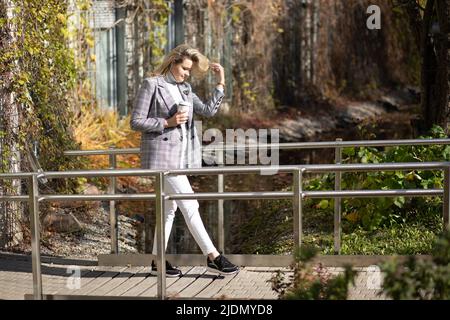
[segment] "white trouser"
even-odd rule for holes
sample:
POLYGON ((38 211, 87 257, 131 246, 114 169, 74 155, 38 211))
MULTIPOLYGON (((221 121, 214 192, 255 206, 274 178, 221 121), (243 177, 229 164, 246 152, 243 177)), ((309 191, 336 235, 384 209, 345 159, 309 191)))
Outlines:
MULTIPOLYGON (((164 204, 165 218, 165 248, 167 248, 168 241, 171 231, 177 207, 179 206, 189 229, 191 233, 204 255, 214 252, 216 249, 206 231, 199 212, 199 204, 197 200, 166 200, 164 204)), ((164 189, 166 193, 194 193, 186 175, 180 175, 176 176, 165 176, 164 189)), ((157 251, 156 228, 155 233, 152 253, 156 255, 157 251)))

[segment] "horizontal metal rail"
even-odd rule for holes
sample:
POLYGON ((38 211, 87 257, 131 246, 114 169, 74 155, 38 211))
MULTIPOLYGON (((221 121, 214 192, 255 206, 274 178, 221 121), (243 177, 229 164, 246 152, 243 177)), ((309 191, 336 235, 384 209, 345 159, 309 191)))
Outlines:
POLYGON ((169 200, 218 200, 220 199, 225 200, 229 200, 258 199, 289 199, 293 197, 293 192, 239 192, 209 193, 188 193, 166 194, 166 199, 169 200))
POLYGON ((112 149, 102 150, 69 150, 64 152, 64 155, 71 156, 86 156, 105 155, 115 155, 136 154, 140 154, 140 148, 126 148, 116 149, 110 148, 112 149))
POLYGON ((0 198, 0 202, 13 201, 22 201, 26 202, 29 201, 29 196, 21 196, 5 195, 1 195, 0 198))
POLYGON ((419 170, 437 170, 441 169, 447 165, 447 162, 412 162, 410 163, 389 163, 367 164, 337 164, 313 165, 261 166, 244 166, 222 167, 211 167, 195 169, 179 169, 171 170, 166 174, 173 175, 205 175, 228 174, 263 174, 268 172, 272 172, 290 173, 296 170, 301 169, 303 173, 315 173, 338 172, 394 171, 419 170))
POLYGON ((31 178, 31 177, 36 175, 36 173, 30 172, 19 172, 17 173, 0 173, 0 179, 18 179, 31 178))
MULTIPOLYGON (((426 189, 422 190, 412 189, 400 189, 398 190, 352 190, 330 191, 305 191, 301 193, 302 198, 328 198, 351 197, 392 197, 405 196, 409 197, 420 196, 443 196, 443 189, 426 189)), ((214 193, 186 193, 168 194, 163 198, 166 200, 238 200, 249 199, 247 200, 282 199, 290 199, 294 196, 294 192, 277 192, 236 192, 214 193)), ((156 199, 156 194, 144 193, 142 194, 112 194, 90 195, 40 195, 37 201, 100 201, 123 200, 135 201, 152 200, 156 199)), ((20 201, 25 202, 29 201, 29 196, 0 196, 0 201, 4 202, 9 201, 20 201)))
POLYGON ((363 172, 376 171, 395 171, 418 170, 437 170, 442 169, 448 165, 448 162, 408 162, 403 163, 398 163, 356 164, 337 164, 315 165, 303 165, 302 167, 305 173, 315 173, 338 172, 358 172, 365 171, 363 172))
MULTIPOLYGON (((206 149, 220 149, 225 151, 229 150, 250 149, 267 148, 265 149, 276 148, 282 150, 309 149, 331 148, 342 147, 374 147, 395 146, 442 145, 450 145, 450 139, 400 139, 396 140, 367 140, 345 141, 304 142, 269 144, 246 144, 244 145, 220 143, 203 147, 206 149)), ((64 154, 70 156, 82 156, 107 155, 141 154, 140 148, 126 148, 122 149, 94 150, 73 150, 65 151, 64 154)))
POLYGON ((139 201, 146 200, 153 200, 156 198, 156 194, 147 193, 140 194, 111 194, 89 195, 40 195, 39 201, 47 200, 52 201, 65 201, 69 200, 74 201, 100 201, 123 200, 139 201))
MULTIPOLYGON (((424 196, 443 196, 443 189, 405 189, 400 189, 398 190, 353 190, 331 191, 303 191, 301 194, 302 198, 324 198, 357 197, 361 198, 374 197, 396 197, 403 196, 407 197, 424 196)), ((188 193, 166 194, 165 199, 170 200, 218 200, 220 199, 227 200, 250 199, 248 200, 277 199, 292 199, 294 196, 294 192, 228 192, 224 193, 188 193)))
POLYGON ((345 197, 354 198, 384 197, 396 197, 403 196, 407 197, 426 196, 442 196, 445 190, 441 189, 424 189, 426 190, 418 189, 402 189, 398 190, 353 190, 331 191, 306 191, 302 192, 302 198, 341 198, 345 197))
MULTIPOLYGON (((206 175, 229 174, 260 174, 269 171, 274 171, 284 173, 291 173, 296 170, 300 170, 304 173, 344 172, 389 171, 424 170, 437 170, 442 169, 448 165, 448 162, 413 162, 409 163, 389 163, 367 164, 337 164, 315 165, 292 165, 282 166, 284 165, 270 167, 266 166, 244 166, 222 167, 210 167, 194 169, 177 169, 165 171, 164 175, 206 175)), ((44 172, 40 174, 48 178, 65 178, 88 177, 133 176, 153 176, 161 171, 156 170, 138 169, 124 169, 106 170, 89 170, 77 171, 55 172, 44 172)))
POLYGON ((157 175, 160 171, 156 170, 142 169, 103 169, 101 170, 87 170, 67 171, 63 172, 59 171, 42 172, 41 174, 48 178, 66 178, 89 177, 108 177, 131 176, 153 176, 157 175))

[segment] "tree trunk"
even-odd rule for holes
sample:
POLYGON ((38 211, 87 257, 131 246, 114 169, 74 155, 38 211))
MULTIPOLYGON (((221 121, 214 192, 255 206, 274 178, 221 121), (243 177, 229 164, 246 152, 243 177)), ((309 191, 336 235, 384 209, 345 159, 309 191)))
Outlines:
POLYGON ((427 0, 422 19, 417 3, 411 0, 407 3, 406 10, 408 14, 411 28, 415 36, 416 42, 422 58, 421 71, 421 106, 423 123, 419 125, 419 133, 424 133, 430 129, 435 124, 439 125, 448 130, 447 125, 450 121, 449 104, 449 55, 448 48, 449 26, 449 4, 450 0, 427 0), (440 28, 433 27, 433 22, 437 22, 440 28))
POLYGON ((421 17, 419 8, 415 2, 416 1, 409 1, 406 6, 406 10, 409 20, 410 27, 413 33, 415 40, 418 51, 421 47, 422 30, 421 26, 422 22, 422 18, 421 17))
POLYGON ((449 44, 450 32, 449 24, 450 14, 449 10, 450 8, 450 0, 436 0, 436 9, 439 26, 439 33, 435 36, 437 60, 438 68, 436 76, 437 88, 437 95, 436 99, 441 111, 440 114, 441 118, 440 121, 445 127, 447 133, 449 131, 450 115, 450 94, 449 90, 450 86, 450 75, 449 71, 450 67, 450 51, 448 44, 449 44))
MULTIPOLYGON (((0 141, 1 169, 2 172, 20 172, 20 157, 18 137, 19 125, 19 108, 11 85, 13 76, 17 71, 17 64, 14 60, 9 66, 2 66, 0 77, 4 83, 0 91, 0 127, 1 137, 0 141)), ((0 248, 7 248, 15 245, 21 242, 23 238, 21 224, 22 214, 21 210, 22 206, 17 202, 0 202, 0 248)), ((0 51, 11 51, 11 49, 16 43, 16 31, 17 27, 14 23, 14 11, 15 5, 12 1, 6 0, 0 0, 0 17, 6 21, 2 29, 1 33, 0 51)), ((20 180, 0 180, 0 195, 19 195, 21 191, 20 184, 20 180)))
POLYGON ((449 22, 450 16, 450 0, 446 0, 446 16, 447 26, 446 24, 447 30, 446 38, 447 44, 446 43, 447 51, 447 91, 448 89, 447 96, 447 129, 450 122, 450 45, 449 47, 450 39, 450 26, 448 20, 449 22))
POLYGON ((437 110, 433 100, 436 85, 435 78, 437 63, 432 40, 429 35, 430 30, 431 28, 434 5, 435 0, 428 0, 426 5, 422 23, 421 40, 421 54, 422 58, 421 75, 421 100, 422 116, 424 120, 425 129, 429 129, 432 125, 436 123, 438 110, 437 110))
POLYGON ((415 35, 417 45, 421 53, 422 60, 421 71, 421 105, 423 124, 418 128, 420 133, 423 133, 436 124, 446 128, 449 116, 448 108, 448 93, 449 89, 448 78, 448 18, 449 20, 448 8, 449 0, 428 0, 425 7, 423 18, 421 18, 418 6, 415 1, 410 1, 406 8, 409 18, 411 27, 415 35), (439 25, 439 30, 434 30, 433 24, 436 12, 437 14, 437 21, 439 25))
POLYGON ((430 72, 434 72, 428 76, 430 76, 431 83, 429 100, 429 107, 431 112, 431 116, 426 123, 429 125, 437 124, 445 128, 447 123, 448 111, 448 83, 447 70, 448 66, 447 49, 447 45, 448 21, 449 17, 447 13, 446 4, 447 0, 435 0, 435 7, 437 15, 437 21, 440 29, 435 31, 433 37, 433 43, 429 51, 431 65, 430 72))

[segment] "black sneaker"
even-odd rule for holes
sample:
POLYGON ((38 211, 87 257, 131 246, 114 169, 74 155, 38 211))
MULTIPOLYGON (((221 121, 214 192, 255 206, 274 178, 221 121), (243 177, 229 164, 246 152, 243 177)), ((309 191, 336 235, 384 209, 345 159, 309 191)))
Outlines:
POLYGON ((215 261, 211 261, 208 256, 207 259, 207 268, 209 271, 225 275, 231 275, 236 273, 239 272, 239 268, 222 255, 220 255, 213 260, 215 261))
MULTIPOLYGON (((180 269, 173 267, 166 259, 166 277, 174 278, 177 277, 181 277, 182 275, 182 273, 180 269)), ((151 269, 151 274, 153 275, 157 275, 157 267, 154 261, 155 260, 152 260, 151 269)))

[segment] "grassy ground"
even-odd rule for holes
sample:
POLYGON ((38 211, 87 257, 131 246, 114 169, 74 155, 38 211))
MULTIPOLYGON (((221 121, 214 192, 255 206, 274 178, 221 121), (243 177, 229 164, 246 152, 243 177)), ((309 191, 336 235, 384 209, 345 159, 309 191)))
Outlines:
MULTIPOLYGON (((405 224, 371 231, 366 231, 361 229, 355 230, 350 233, 343 233, 341 243, 341 254, 346 255, 403 255, 430 254, 432 247, 438 233, 420 225, 409 224, 405 224)), ((303 239, 303 244, 309 244, 319 247, 321 254, 334 254, 333 243, 333 236, 332 232, 305 232, 303 239)), ((292 237, 287 240, 281 241, 276 245, 271 248, 275 254, 284 254, 292 252, 293 246, 292 237)))
MULTIPOLYGON (((420 210, 408 211, 400 222, 380 226, 372 230, 366 230, 343 217, 342 221, 341 254, 350 255, 356 254, 361 255, 403 255, 430 254, 432 247, 437 235, 442 231, 442 219, 435 208, 429 212, 420 210)), ((239 230, 240 239, 239 248, 245 253, 274 254, 287 254, 292 252, 293 248, 292 217, 290 200, 279 200, 277 201, 266 201, 255 208, 255 203, 247 205, 248 209, 252 204, 254 209, 250 212, 251 216, 239 230), (273 212, 279 213, 275 216, 273 212)), ((303 217, 303 243, 317 246, 322 254, 334 254, 333 219, 333 212, 328 208, 324 210, 311 207, 306 205, 303 217)))
MULTIPOLYGON (((342 234, 341 254, 349 255, 354 254, 381 255, 391 255, 398 254, 402 255, 429 254, 436 236, 435 233, 423 227, 416 225, 404 225, 381 229, 373 231, 357 230, 349 234, 342 234)), ((332 235, 314 234, 305 236, 305 243, 315 243, 320 245, 323 254, 333 254, 333 239, 332 235)))

